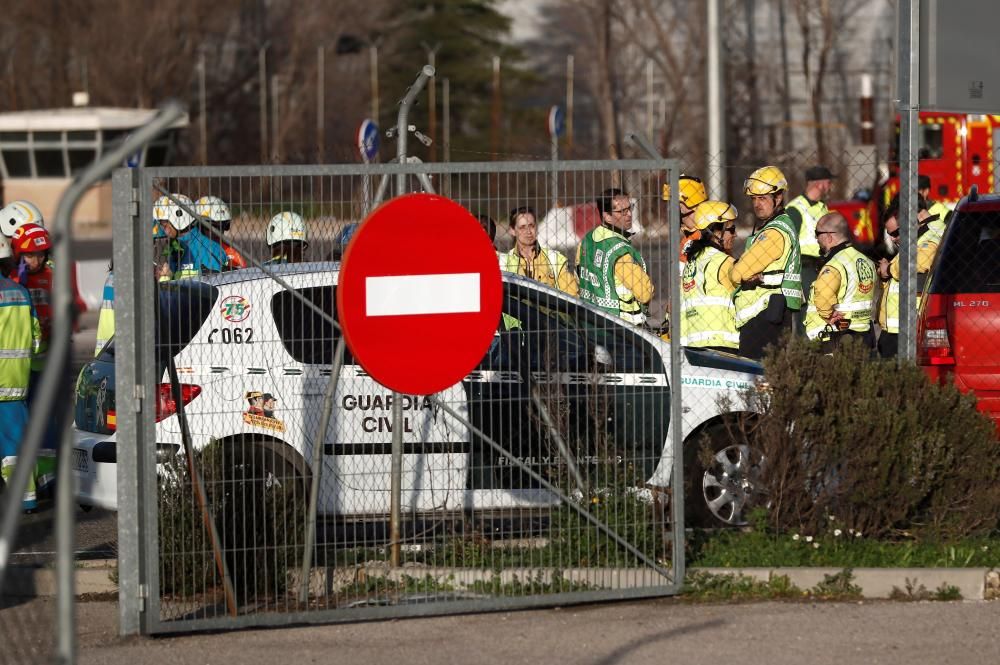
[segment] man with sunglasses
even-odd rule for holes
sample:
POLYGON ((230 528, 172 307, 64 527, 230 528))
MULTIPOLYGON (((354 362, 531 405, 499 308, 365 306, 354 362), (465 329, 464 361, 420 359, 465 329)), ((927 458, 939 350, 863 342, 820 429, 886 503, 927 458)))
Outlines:
POLYGON ((643 325, 646 321, 645 307, 651 300, 654 288, 641 255, 631 244, 632 202, 627 193, 617 187, 605 190, 596 201, 603 223, 586 234, 577 249, 576 260, 579 283, 579 294, 581 299, 636 325, 643 325))
POLYGON ((736 310, 735 317, 740 336, 739 354, 754 359, 762 358, 766 346, 778 341, 782 333, 791 329, 791 314, 802 307, 801 264, 797 231, 792 221, 784 211, 784 200, 787 190, 787 179, 776 166, 765 166, 751 173, 744 183, 744 193, 751 198, 757 222, 751 235, 747 240, 745 252, 730 270, 730 280, 738 286, 734 301, 736 310))
MULTIPOLYGON (((896 251, 896 255, 892 259, 882 258, 879 263, 878 272, 883 282, 878 321, 881 331, 876 345, 882 358, 895 358, 898 351, 899 314, 899 293, 900 257, 898 250, 900 244, 899 199, 897 194, 891 201, 883 215, 885 231, 896 251)), ((925 199, 918 195, 917 200, 917 273, 917 306, 919 310, 920 296, 942 238, 933 223, 937 221, 937 216, 930 213, 925 199)))
POLYGON ((872 326, 872 315, 875 280, 875 264, 851 245, 851 233, 847 220, 838 211, 821 216, 816 225, 815 237, 824 257, 817 277, 810 290, 807 310, 804 321, 806 334, 811 340, 820 340, 824 352, 832 352, 845 337, 860 337, 868 348, 874 347, 874 334, 872 326))

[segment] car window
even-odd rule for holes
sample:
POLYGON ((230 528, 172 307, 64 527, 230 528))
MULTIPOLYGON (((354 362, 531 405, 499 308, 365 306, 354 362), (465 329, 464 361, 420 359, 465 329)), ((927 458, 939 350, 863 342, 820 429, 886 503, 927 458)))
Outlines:
POLYGON ((958 212, 954 217, 949 228, 938 264, 935 268, 929 290, 933 293, 1000 293, 1000 212, 990 211, 958 212))
MULTIPOLYGON (((303 299, 316 306, 319 311, 327 314, 336 321, 336 287, 331 286, 305 288, 294 291, 281 291, 275 294, 271 301, 272 313, 282 343, 288 352, 295 360, 304 364, 331 365, 333 360, 335 347, 340 337, 339 332, 325 317, 306 304, 303 299)), ((355 364, 349 350, 345 349, 345 365, 355 364)))
POLYGON ((608 320, 573 301, 530 289, 515 283, 505 283, 503 313, 496 338, 479 369, 513 371, 521 367, 534 371, 583 372, 663 372, 662 360, 642 339, 627 327, 608 320))
POLYGON ((194 280, 183 280, 164 283, 158 286, 158 307, 155 311, 156 321, 156 348, 159 355, 169 354, 175 355, 185 348, 213 311, 220 292, 216 287, 194 280))

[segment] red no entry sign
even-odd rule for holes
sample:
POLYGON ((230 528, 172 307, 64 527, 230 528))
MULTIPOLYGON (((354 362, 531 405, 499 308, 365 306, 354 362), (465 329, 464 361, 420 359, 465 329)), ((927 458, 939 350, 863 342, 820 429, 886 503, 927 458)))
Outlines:
POLYGON ((427 394, 438 392, 458 382, 479 364, 491 344, 501 314, 502 284, 495 250, 477 220, 462 205, 443 197, 427 194, 413 194, 393 199, 373 211, 356 232, 343 259, 337 292, 338 315, 351 353, 371 377, 388 388, 406 394, 427 394))

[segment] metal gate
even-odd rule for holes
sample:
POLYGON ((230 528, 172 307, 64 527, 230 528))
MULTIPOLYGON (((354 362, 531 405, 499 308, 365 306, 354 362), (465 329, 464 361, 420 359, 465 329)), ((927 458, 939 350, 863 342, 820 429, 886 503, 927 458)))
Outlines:
MULTIPOLYGON (((665 343, 665 309, 679 327, 678 209, 662 199, 665 182, 676 191, 677 170, 672 160, 170 168, 122 170, 114 175, 114 255, 116 335, 95 362, 94 388, 77 390, 95 414, 94 430, 113 434, 84 487, 96 493, 116 460, 122 632, 154 633, 481 611, 678 594, 684 571, 682 493, 681 446, 707 419, 683 396, 680 345, 665 343), (339 330, 335 301, 340 257, 357 223, 385 197, 393 180, 399 191, 435 191, 459 202, 497 233, 498 260, 505 271, 503 315, 492 345, 479 367, 460 384, 430 397, 393 394, 373 381, 353 359, 339 330), (638 326, 584 304, 576 294, 576 247, 585 232, 630 213, 633 252, 655 289, 644 308, 647 323, 638 326), (518 239, 530 245, 529 216, 537 226, 537 247, 544 250, 522 277, 505 249, 518 239)), ((398 340, 415 353, 434 340, 398 340)), ((462 251, 439 237, 439 252, 462 251)))

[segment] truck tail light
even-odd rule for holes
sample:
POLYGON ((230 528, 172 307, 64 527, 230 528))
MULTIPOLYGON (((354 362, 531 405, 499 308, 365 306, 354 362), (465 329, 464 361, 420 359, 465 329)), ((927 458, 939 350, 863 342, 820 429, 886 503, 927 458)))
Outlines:
MULTIPOLYGON (((177 412, 177 405, 173 397, 170 383, 161 383, 158 387, 158 391, 156 407, 156 422, 159 422, 177 412)), ((183 405, 186 405, 199 396, 202 390, 200 386, 192 384, 180 384, 180 392, 183 405)))
POLYGON ((923 365, 933 381, 942 382, 947 379, 955 360, 948 330, 947 306, 945 296, 938 294, 928 294, 918 332, 918 343, 917 358, 918 364, 923 365))

